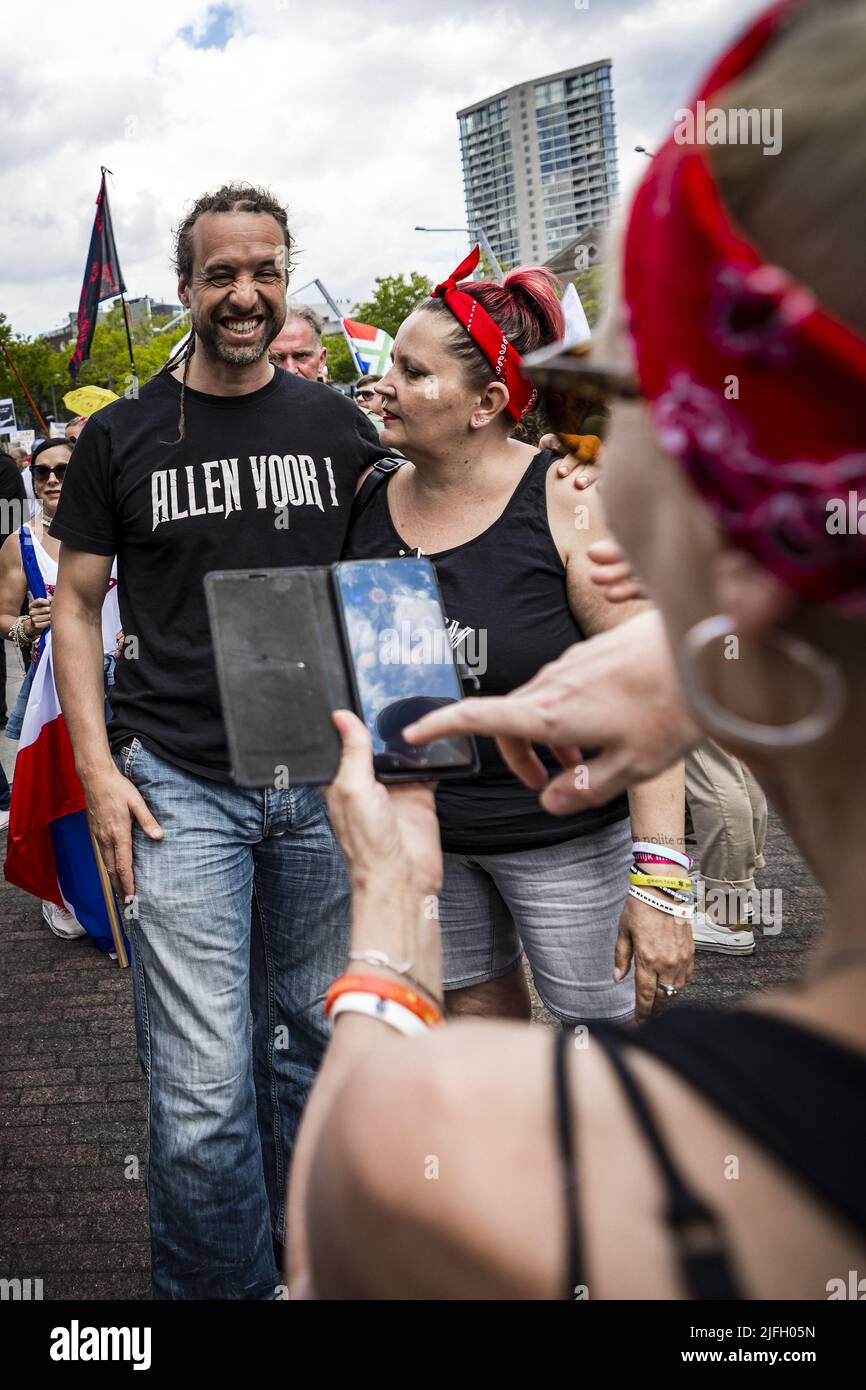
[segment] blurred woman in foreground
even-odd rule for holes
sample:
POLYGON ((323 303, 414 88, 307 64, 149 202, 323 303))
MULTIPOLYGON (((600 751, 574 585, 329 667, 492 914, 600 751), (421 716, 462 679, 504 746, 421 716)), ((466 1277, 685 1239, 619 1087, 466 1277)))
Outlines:
MULTIPOLYGON (((617 400, 606 456, 605 501, 612 530, 658 602, 691 708, 680 707, 654 617, 645 615, 561 658, 513 696, 467 703, 424 719, 412 739, 467 728, 500 735, 507 760, 540 789, 546 781, 525 740, 590 742, 601 749, 593 794, 655 770, 708 732, 747 759, 829 896, 827 933, 800 987, 725 1012, 678 1004, 637 1030, 594 1029, 589 1039, 494 1023, 425 1028, 417 1012, 435 1018, 440 984, 435 926, 423 912, 440 874, 432 795, 426 786, 387 792, 372 780, 365 734, 351 716, 338 716, 347 751, 329 803, 354 876, 355 918, 351 965, 369 977, 354 995, 375 1000, 368 1017, 345 1004, 301 1131, 292 1183, 290 1228, 296 1288, 328 1297, 681 1298, 825 1299, 866 1262, 866 920, 866 814, 861 751, 866 741, 866 540, 855 523, 866 492, 866 288, 858 273, 866 224, 861 138, 865 113, 866 7, 862 0, 824 2, 769 11, 716 67, 699 96, 715 108, 783 108, 785 149, 767 160, 758 146, 666 146, 652 163, 632 209, 623 255, 623 295, 590 361, 617 400), (599 712, 571 694, 606 682, 611 702, 599 712), (827 524, 853 497, 854 527, 827 524), (392 997, 376 1008, 376 977, 392 997), (668 714, 653 688, 672 693, 668 714)), ((545 805, 575 804, 565 773, 545 790, 545 805)))

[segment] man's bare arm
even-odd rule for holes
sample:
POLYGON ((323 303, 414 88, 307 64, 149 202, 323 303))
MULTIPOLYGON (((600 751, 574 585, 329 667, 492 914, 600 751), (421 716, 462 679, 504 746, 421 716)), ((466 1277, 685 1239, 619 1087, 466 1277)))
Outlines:
POLYGON ((131 841, 131 819, 132 815, 152 839, 162 839, 162 832, 136 788, 118 772, 112 759, 105 725, 101 613, 111 569, 112 559, 76 550, 62 543, 57 585, 53 602, 53 665, 58 694, 74 751, 77 772, 84 786, 91 826, 116 892, 124 899, 134 894, 131 841))
POLYGON ((58 579, 54 599, 53 665, 57 690, 74 749, 77 771, 85 787, 92 776, 113 767, 107 736, 104 712, 103 662, 101 616, 112 565, 112 557, 95 555, 61 545, 58 579))

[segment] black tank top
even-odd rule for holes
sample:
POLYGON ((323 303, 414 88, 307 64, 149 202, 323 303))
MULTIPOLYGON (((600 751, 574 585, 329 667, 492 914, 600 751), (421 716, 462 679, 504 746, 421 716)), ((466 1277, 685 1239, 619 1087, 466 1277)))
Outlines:
MULTIPOLYGON (((540 668, 584 637, 568 606, 565 570, 548 525, 546 475, 557 456, 546 450, 533 457, 503 512, 483 533, 464 544, 430 556, 438 575, 456 658, 464 660, 479 679, 482 695, 504 695, 533 677, 540 668)), ((480 774, 470 781, 440 784, 436 802, 444 850, 462 854, 504 853, 554 845, 586 834, 629 816, 626 796, 568 817, 553 817, 540 807, 537 793, 525 787, 504 764, 492 739, 479 738, 480 774)), ((386 558, 412 553, 392 523, 387 496, 388 480, 400 463, 375 468, 358 493, 344 555, 348 559, 386 558)), ((536 753, 553 774, 563 771, 549 750, 539 747, 536 753)))
MULTIPOLYGON (((780 1015, 745 1009, 728 1011, 681 1003, 635 1029, 605 1024, 593 1026, 592 1035, 604 1048, 657 1163, 666 1192, 665 1215, 689 1298, 698 1299, 740 1299, 744 1296, 722 1221, 687 1184, 659 1129, 654 1111, 625 1058, 633 1048, 642 1049, 673 1070, 709 1103, 746 1132, 860 1236, 866 1233, 866 1189, 861 1178, 866 1167, 866 1055, 780 1015)), ((568 1076, 571 1036, 561 1030, 555 1040, 554 1084, 558 1138, 563 1162, 567 1257, 565 1297, 572 1300, 587 1281, 577 1216, 580 1175, 577 1167, 572 1088, 568 1076)))

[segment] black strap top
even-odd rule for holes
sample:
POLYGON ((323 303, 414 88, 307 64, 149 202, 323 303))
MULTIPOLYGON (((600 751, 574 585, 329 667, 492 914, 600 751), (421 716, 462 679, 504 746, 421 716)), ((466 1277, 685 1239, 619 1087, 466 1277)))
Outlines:
MULTIPOLYGON (((690 1299, 742 1299, 720 1220, 686 1184, 658 1129, 650 1105, 623 1056, 632 1045, 658 1057, 760 1143, 852 1227, 866 1233, 866 1191, 861 1179, 866 1166, 866 1056, 772 1014, 746 1010, 726 1012, 682 1004, 633 1031, 600 1024, 592 1034, 603 1046, 657 1162, 667 1194, 667 1221, 690 1299)), ((567 1229, 567 1298, 586 1281, 582 1270, 577 1215, 577 1176, 571 1100, 567 1084, 566 1058, 570 1051, 571 1035, 561 1030, 556 1037, 554 1077, 557 1131, 563 1166, 567 1229)))
MULTIPOLYGON (((542 450, 532 458, 500 516, 483 532, 465 543, 430 556, 437 573, 455 653, 479 678, 481 695, 503 695, 524 683, 583 636, 568 604, 565 568, 549 528, 546 487, 548 473, 557 456, 542 450)), ((481 769, 475 778, 441 783, 436 801, 444 849, 458 853, 506 853, 550 846, 600 829, 629 815, 626 796, 564 817, 553 817, 540 806, 537 793, 525 787, 507 768, 492 738, 477 738, 481 769)), ((375 467, 357 494, 343 559, 393 558, 413 551, 394 528, 388 501, 389 479, 404 461, 383 461, 375 467)), ((548 748, 535 750, 552 774, 560 774, 562 768, 548 748)))

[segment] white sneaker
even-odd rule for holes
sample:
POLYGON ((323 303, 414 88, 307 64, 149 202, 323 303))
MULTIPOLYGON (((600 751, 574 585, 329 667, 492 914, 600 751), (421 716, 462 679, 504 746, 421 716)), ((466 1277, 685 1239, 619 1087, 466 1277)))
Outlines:
POLYGON ((692 931, 696 950, 705 950, 728 954, 746 955, 755 951, 754 933, 747 929, 732 930, 726 926, 717 924, 703 912, 695 912, 692 921, 692 931))
POLYGON ((60 938, 69 939, 77 938, 87 934, 85 930, 77 920, 73 914, 48 901, 42 901, 42 913, 44 919, 53 933, 60 938))
POLYGON ((10 810, 7 808, 0 811, 0 831, 8 827, 10 816, 10 810))

